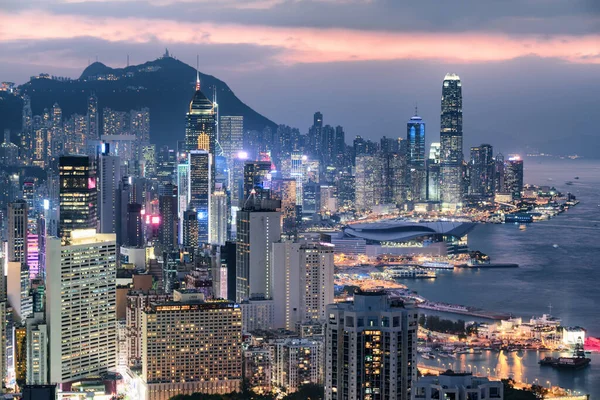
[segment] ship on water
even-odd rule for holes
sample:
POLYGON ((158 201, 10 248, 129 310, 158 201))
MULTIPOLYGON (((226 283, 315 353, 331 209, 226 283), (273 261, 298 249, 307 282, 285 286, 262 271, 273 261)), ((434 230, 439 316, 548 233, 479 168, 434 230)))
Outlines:
POLYGON ((591 359, 586 357, 584 347, 581 339, 578 339, 572 357, 546 357, 538 362, 542 366, 549 366, 560 369, 569 369, 574 370, 581 369, 587 367, 591 363, 591 359))

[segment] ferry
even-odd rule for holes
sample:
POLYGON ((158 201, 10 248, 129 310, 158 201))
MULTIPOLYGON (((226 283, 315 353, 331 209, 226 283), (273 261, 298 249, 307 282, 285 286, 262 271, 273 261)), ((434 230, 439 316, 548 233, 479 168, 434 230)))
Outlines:
POLYGON ((550 366, 554 368, 563 369, 570 369, 574 370, 581 369, 587 367, 591 363, 591 359, 586 357, 582 342, 579 340, 575 347, 572 357, 560 357, 556 358, 552 357, 546 357, 538 362, 542 366, 550 366))
POLYGON ((422 357, 426 359, 435 359, 435 356, 433 354, 429 353, 424 353, 420 355, 422 356, 420 357, 422 357))
POLYGON ((445 269, 450 270, 454 269, 454 265, 450 263, 446 262, 422 262, 421 267, 429 269, 445 269))
POLYGON ((436 278, 437 276, 434 271, 428 271, 416 268, 392 268, 385 271, 385 273, 390 277, 396 279, 427 279, 436 278))

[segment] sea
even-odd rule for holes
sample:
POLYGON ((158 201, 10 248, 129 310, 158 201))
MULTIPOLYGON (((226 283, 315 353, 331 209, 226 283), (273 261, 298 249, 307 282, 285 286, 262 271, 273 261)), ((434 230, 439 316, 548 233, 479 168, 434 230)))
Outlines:
MULTIPOLYGON (((518 263, 520 268, 441 271, 435 280, 403 280, 404 284, 430 300, 478 307, 486 310, 511 313, 525 318, 550 314, 561 319, 564 326, 581 326, 587 330, 587 335, 600 337, 600 160, 572 159, 560 159, 544 157, 531 157, 524 160, 524 181, 531 184, 553 186, 563 193, 570 192, 580 200, 580 204, 547 221, 528 224, 524 231, 516 224, 480 224, 467 236, 470 250, 479 250, 489 255, 493 262, 518 263)), ((555 385, 589 394, 591 399, 600 399, 600 354, 591 354, 592 366, 580 371, 561 371, 537 365, 538 361, 549 353, 528 351, 523 354, 489 352, 478 356, 462 355, 459 359, 419 360, 420 363, 438 366, 452 362, 455 369, 487 373, 503 377, 511 376, 519 381, 555 385)), ((470 317, 445 314, 455 319, 474 320, 470 317)))

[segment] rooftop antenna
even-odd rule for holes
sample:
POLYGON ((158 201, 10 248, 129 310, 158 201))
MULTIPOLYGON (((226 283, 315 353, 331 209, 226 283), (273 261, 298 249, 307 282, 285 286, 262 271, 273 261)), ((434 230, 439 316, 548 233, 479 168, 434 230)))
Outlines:
POLYGON ((196 68, 197 72, 196 87, 196 91, 200 91, 200 86, 199 69, 199 55, 197 55, 197 63, 196 68))
POLYGON ((552 308, 553 308, 551 303, 550 302, 548 307, 549 309, 549 316, 553 315, 552 314, 552 308))
POLYGON ((129 54, 127 54, 127 66, 128 68, 130 64, 129 61, 129 54))
POLYGON ((416 102, 415 105, 415 116, 418 116, 418 102, 416 102))

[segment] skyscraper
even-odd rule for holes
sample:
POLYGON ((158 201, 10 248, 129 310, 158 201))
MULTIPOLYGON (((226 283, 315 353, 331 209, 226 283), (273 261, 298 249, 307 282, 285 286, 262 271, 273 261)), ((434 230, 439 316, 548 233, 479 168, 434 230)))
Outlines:
POLYGON ((28 207, 25 200, 18 200, 9 204, 8 209, 8 261, 12 262, 27 263, 27 245, 28 223, 28 207))
POLYGON ((281 232, 281 213, 272 209, 258 209, 243 209, 237 212, 236 261, 237 272, 236 277, 236 301, 239 302, 253 298, 271 298, 273 294, 273 264, 271 248, 272 243, 280 240, 281 232))
POLYGON ((326 318, 326 306, 334 301, 333 287, 334 263, 332 246, 318 243, 302 243, 281 242, 272 244, 273 264, 277 266, 274 270, 274 291, 273 298, 275 305, 275 327, 293 331, 297 329, 297 324, 304 323, 324 323, 326 318))
POLYGON ((458 75, 454 74, 447 74, 444 79, 442 88, 441 111, 440 139, 441 145, 441 186, 440 191, 442 203, 451 209, 459 207, 462 201, 462 172, 461 168, 463 160, 463 137, 462 98, 462 84, 458 75))
POLYGON ((172 185, 167 185, 165 188, 165 193, 159 197, 159 213, 160 217, 159 242, 164 250, 169 250, 177 247, 178 228, 177 230, 178 224, 177 194, 177 188, 172 185))
POLYGON ((215 184, 215 190, 211 196, 210 203, 210 215, 209 228, 210 234, 209 243, 216 245, 225 245, 227 238, 228 212, 227 211, 227 197, 222 184, 215 184))
POLYGON ((117 363, 116 300, 116 243, 114 234, 97 234, 95 229, 71 230, 69 244, 63 246, 58 238, 48 238, 46 245, 47 275, 47 299, 46 314, 47 332, 51 333, 49 340, 49 381, 55 383, 64 383, 92 376, 98 376, 110 369, 115 368, 117 363))
POLYGON ((231 191, 233 183, 232 178, 233 158, 241 151, 243 151, 243 131, 244 127, 243 120, 243 116, 220 116, 219 129, 219 142, 223 150, 223 154, 226 159, 229 173, 227 186, 231 191))
POLYGON ((506 189, 512 196, 513 200, 521 199, 521 194, 523 190, 523 161, 518 155, 512 155, 505 163, 505 185, 506 189))
POLYGON ((469 165, 469 176, 470 180, 469 189, 469 194, 479 196, 492 196, 494 193, 494 181, 495 161, 493 157, 493 149, 491 145, 487 144, 483 144, 475 147, 471 147, 471 159, 469 165))
POLYGON ((254 201, 259 202, 262 199, 268 198, 270 186, 270 182, 271 162, 267 161, 246 161, 244 165, 244 177, 242 206, 243 208, 252 196, 254 201))
POLYGON ((189 180, 190 199, 189 203, 189 207, 196 211, 198 220, 198 239, 199 243, 209 243, 209 220, 210 196, 212 184, 210 179, 211 175, 212 158, 210 152, 203 150, 192 150, 189 154, 189 163, 190 167, 189 180))
POLYGON ((325 399, 330 400, 346 399, 350 400, 385 399, 410 400, 412 386, 417 377, 417 312, 413 307, 390 301, 384 292, 359 292, 354 295, 354 302, 332 304, 327 307, 325 378, 325 399))
POLYGON ((425 151, 425 124, 421 117, 418 116, 415 110, 415 115, 408 121, 407 126, 408 157, 409 177, 409 194, 411 200, 416 201, 425 200, 426 196, 426 177, 425 162, 426 158, 425 151))
POLYGON ((313 117, 313 125, 309 128, 308 139, 308 150, 310 155, 315 159, 320 160, 321 155, 323 151, 321 147, 322 145, 323 116, 322 112, 316 112, 313 117))
POLYGON ((96 171, 92 158, 87 156, 70 156, 61 156, 59 162, 59 199, 60 213, 59 234, 63 241, 66 241, 71 231, 77 229, 95 229, 97 222, 97 200, 96 171))
POLYGON ((201 91, 199 75, 197 73, 196 90, 189 107, 186 117, 185 144, 186 151, 199 150, 205 150, 212 156, 210 172, 211 181, 210 191, 214 190, 214 181, 216 169, 215 166, 216 157, 215 150, 217 125, 215 108, 213 102, 208 99, 201 91))
POLYGON ((116 233, 116 222, 118 217, 116 213, 116 200, 118 185, 121 180, 120 157, 111 155, 107 152, 102 152, 99 156, 99 171, 100 175, 99 180, 99 203, 100 233, 116 233))
POLYGON ((290 179, 277 179, 272 181, 271 192, 272 198, 281 201, 281 209, 283 221, 283 233, 291 233, 295 231, 296 227, 296 195, 297 181, 294 179, 288 178, 290 179))
POLYGON ((93 91, 88 98, 87 117, 87 140, 97 140, 100 138, 99 133, 99 120, 98 99, 93 91))

